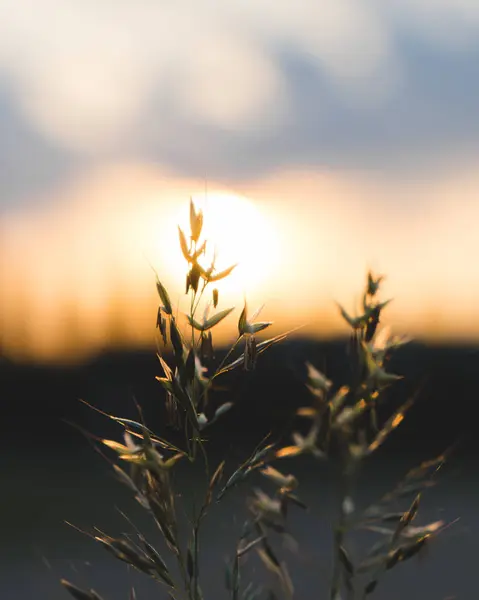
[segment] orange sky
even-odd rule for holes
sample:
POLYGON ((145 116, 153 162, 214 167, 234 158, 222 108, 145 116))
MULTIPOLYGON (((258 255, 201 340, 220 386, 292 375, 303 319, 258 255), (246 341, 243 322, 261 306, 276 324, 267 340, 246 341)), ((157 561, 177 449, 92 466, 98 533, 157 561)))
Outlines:
MULTIPOLYGON (((479 176, 476 168, 452 175, 441 174, 433 181, 400 182, 382 179, 372 174, 281 172, 228 189, 225 185, 208 182, 210 202, 228 207, 222 218, 220 256, 226 267, 231 259, 242 263, 231 283, 220 288, 221 309, 234 304, 238 308, 220 334, 223 340, 232 336, 245 294, 252 309, 266 302, 262 318, 275 321, 275 333, 306 323, 305 334, 326 337, 345 330, 333 300, 353 311, 368 267, 387 275, 383 294, 396 298, 384 315, 394 329, 420 338, 479 340, 479 176)), ((9 357, 48 360, 74 359, 111 345, 141 345, 153 343, 157 301, 152 263, 175 300, 183 301, 185 271, 177 243, 176 221, 184 219, 190 194, 202 199, 205 182, 179 179, 167 173, 135 164, 111 166, 80 181, 69 182, 45 199, 37 199, 21 210, 11 211, 0 217, 0 325, 3 350, 9 357)))

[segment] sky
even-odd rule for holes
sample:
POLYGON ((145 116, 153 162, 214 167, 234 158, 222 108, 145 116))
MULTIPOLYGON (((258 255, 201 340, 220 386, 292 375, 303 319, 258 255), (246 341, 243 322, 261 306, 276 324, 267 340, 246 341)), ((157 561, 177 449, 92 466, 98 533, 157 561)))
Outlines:
POLYGON ((387 274, 385 290, 396 298, 389 310, 391 325, 421 338, 479 340, 479 2, 472 0, 344 0, 310 2, 306 0, 214 0, 165 2, 161 0, 0 0, 0 341, 7 356, 51 360, 87 354, 111 345, 151 343, 156 303, 152 264, 180 297, 184 279, 176 245, 176 223, 192 195, 200 202, 206 189, 212 204, 225 210, 220 230, 233 240, 225 258, 245 259, 236 283, 222 293, 223 302, 265 304, 264 317, 274 318, 280 330, 304 323, 306 333, 323 337, 342 331, 334 300, 353 308, 369 266, 387 274))

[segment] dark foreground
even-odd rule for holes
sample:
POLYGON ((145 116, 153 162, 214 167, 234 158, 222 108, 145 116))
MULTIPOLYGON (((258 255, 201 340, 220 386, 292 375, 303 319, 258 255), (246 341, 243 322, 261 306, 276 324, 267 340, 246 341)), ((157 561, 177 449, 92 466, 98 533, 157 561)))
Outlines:
MULTIPOLYGON (((1 600, 66 600, 68 596, 57 583, 62 576, 82 587, 94 587, 108 600, 127 598, 129 586, 135 585, 138 599, 166 598, 166 593, 115 560, 91 540, 63 522, 68 521, 84 530, 95 526, 112 535, 134 530, 121 511, 155 541, 155 530, 127 492, 113 477, 111 468, 67 420, 98 435, 119 437, 120 433, 107 420, 78 403, 79 396, 109 412, 134 417, 133 394, 143 405, 151 426, 161 418, 159 389, 153 375, 160 373, 153 355, 149 353, 106 357, 84 366, 60 370, 4 364, 0 370, 1 398, 0 593, 1 600)), ((374 597, 383 600, 419 599, 424 600, 474 600, 477 596, 477 558, 479 554, 479 485, 474 417, 479 385, 479 355, 466 348, 426 348, 415 346, 398 356, 392 367, 407 378, 390 397, 393 405, 423 383, 423 393, 405 422, 379 455, 367 468, 358 492, 358 503, 372 501, 388 489, 388 484, 417 462, 433 456, 462 436, 465 440, 438 479, 438 486, 426 492, 417 523, 435 520, 458 521, 433 542, 428 552, 387 574, 374 597)), ((308 399, 299 383, 303 375, 302 365, 307 358, 340 383, 347 375, 343 344, 291 344, 260 363, 258 372, 248 378, 241 376, 228 382, 239 407, 212 431, 212 463, 226 458, 230 466, 248 455, 272 423, 274 434, 279 437, 294 409, 308 399)), ((301 552, 296 555, 288 546, 280 551, 290 566, 298 599, 326 599, 329 565, 330 524, 335 514, 335 497, 330 474, 309 461, 291 462, 283 464, 285 470, 298 467, 301 497, 311 507, 310 514, 292 511, 290 525, 301 552)), ((228 598, 224 588, 224 565, 246 516, 245 486, 225 498, 205 523, 201 568, 205 599, 228 598)), ((202 488, 201 471, 182 468, 178 474, 178 488, 187 504, 202 488)), ((271 579, 253 558, 245 565, 256 581, 268 585, 271 579)), ((359 555, 361 544, 351 550, 359 555)))

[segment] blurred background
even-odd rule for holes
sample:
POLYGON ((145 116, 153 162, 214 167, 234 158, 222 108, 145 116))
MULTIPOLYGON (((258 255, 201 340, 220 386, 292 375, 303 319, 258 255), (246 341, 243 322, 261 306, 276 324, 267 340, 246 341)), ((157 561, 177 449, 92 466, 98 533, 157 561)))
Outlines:
MULTIPOLYGON (((334 301, 355 312, 368 268, 386 275, 382 297, 395 299, 384 314, 384 324, 416 341, 399 352, 391 367, 406 378, 391 391, 392 406, 422 385, 417 406, 371 468, 365 488, 373 495, 390 476, 464 438, 437 487, 427 495, 432 518, 460 518, 423 562, 407 566, 378 590, 378 599, 399 600, 407 593, 420 599, 474 598, 478 488, 474 411, 479 385, 479 5, 475 0, 243 1, 83 0, 0 0, 0 361, 1 493, 0 590, 2 599, 60 600, 66 597, 57 580, 64 576, 85 587, 96 583, 106 597, 127 597, 123 584, 134 577, 63 521, 121 531, 125 524, 113 503, 142 519, 109 472, 109 466, 69 422, 101 436, 120 434, 110 423, 80 403, 79 398, 118 415, 135 417, 134 397, 143 405, 154 429, 162 430, 155 329, 157 304, 155 269, 181 311, 184 301, 185 268, 177 240, 177 224, 187 225, 189 197, 204 208, 207 235, 217 243, 219 267, 240 262, 232 277, 219 284, 220 307, 237 306, 216 339, 219 354, 234 339, 236 322, 245 298, 253 310, 265 303, 261 318, 274 321, 273 334, 301 326, 300 332, 260 360, 258 371, 229 380, 238 406, 212 432, 214 457, 245 458, 271 426, 278 436, 304 396, 304 362, 309 360, 340 384, 347 374, 346 329, 334 301)), ((318 542, 300 517, 295 527, 306 548, 297 597, 305 598, 327 585, 327 541, 333 494, 327 472, 320 478, 308 462, 302 465, 306 491, 319 506, 318 542)), ((205 566, 213 597, 225 597, 215 570, 231 549, 235 524, 244 518, 244 495, 239 494, 207 537, 211 553, 205 566)), ((199 473, 179 475, 185 497, 192 496, 199 473)), ((139 598, 154 593, 138 584, 139 598)))

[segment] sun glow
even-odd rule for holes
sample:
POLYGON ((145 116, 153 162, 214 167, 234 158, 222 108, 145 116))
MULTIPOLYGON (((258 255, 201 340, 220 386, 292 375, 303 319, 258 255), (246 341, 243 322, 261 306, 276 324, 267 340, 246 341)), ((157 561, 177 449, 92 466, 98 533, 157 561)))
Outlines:
MULTIPOLYGON (((275 333, 307 324, 301 335, 328 337, 346 332, 334 301, 352 310, 367 269, 386 274, 384 296, 394 298, 385 321, 396 333, 429 340, 479 340, 478 301, 479 279, 470 258, 479 254, 478 238, 472 225, 479 219, 477 204, 477 174, 442 180, 432 187, 400 187, 390 204, 379 200, 392 190, 362 179, 294 172, 236 185, 234 194, 216 181, 207 194, 195 193, 193 202, 204 211, 204 230, 201 237, 209 240, 209 258, 216 247, 218 271, 240 263, 229 277, 210 286, 219 288, 219 311, 234 306, 236 311, 218 327, 216 344, 229 343, 236 332, 236 323, 245 297, 251 313, 264 304, 263 319, 275 322, 275 333), (402 197, 424 197, 424 202, 409 206, 399 204, 402 197), (457 202, 457 189, 461 190, 461 204, 457 202)), ((0 349, 12 358, 73 361, 108 348, 154 346, 154 324, 158 302, 152 266, 167 289, 178 314, 190 312, 189 297, 185 293, 187 266, 179 245, 178 224, 189 236, 189 194, 202 188, 202 181, 173 178, 172 174, 136 165, 121 164, 66 184, 47 201, 35 197, 29 207, 0 216, 0 349)), ((208 288, 201 304, 212 301, 212 290, 208 288)), ((208 256, 201 263, 208 266, 208 256)), ((202 305, 197 316, 202 319, 202 305)))
MULTIPOLYGON (((223 192, 209 192, 204 195, 196 195, 192 197, 195 207, 202 210, 204 215, 204 223, 200 240, 207 240, 206 252, 199 262, 206 268, 210 266, 215 255, 217 272, 238 264, 229 276, 215 284, 223 298, 230 302, 238 303, 238 298, 254 296, 265 293, 280 263, 280 245, 272 220, 266 217, 266 211, 260 210, 259 205, 244 197, 223 192)), ((168 227, 170 234, 162 251, 170 258, 166 266, 179 285, 184 285, 187 271, 187 267, 179 246, 177 224, 189 236, 189 206, 185 202, 179 211, 172 216, 176 224, 168 227), (166 243, 170 248, 166 251, 166 243)))

